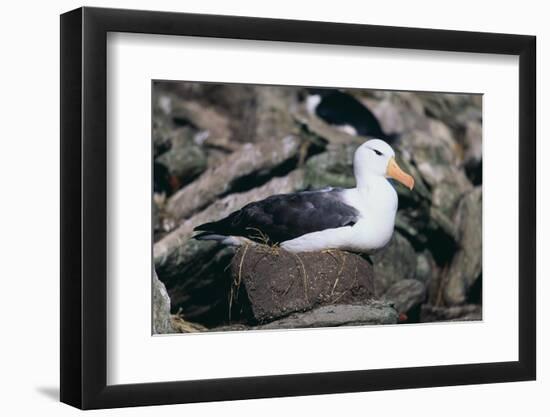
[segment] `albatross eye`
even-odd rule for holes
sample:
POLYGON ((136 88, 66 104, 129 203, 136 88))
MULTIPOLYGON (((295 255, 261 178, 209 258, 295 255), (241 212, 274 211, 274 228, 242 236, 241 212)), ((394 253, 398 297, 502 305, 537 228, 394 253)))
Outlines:
POLYGON ((383 153, 375 149, 372 150, 379 156, 383 155, 381 154, 383 153))

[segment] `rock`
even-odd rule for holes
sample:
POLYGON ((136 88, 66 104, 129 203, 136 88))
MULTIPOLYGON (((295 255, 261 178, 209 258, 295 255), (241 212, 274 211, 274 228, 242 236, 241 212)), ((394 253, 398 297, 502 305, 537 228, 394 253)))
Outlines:
POLYGON ((372 325, 393 324, 397 323, 398 315, 395 309, 387 303, 376 300, 370 300, 363 304, 343 304, 323 306, 314 309, 303 313, 294 313, 287 317, 262 325, 253 327, 258 330, 275 329, 311 328, 359 325, 372 325))
POLYGON ((414 165, 408 160, 408 155, 404 154, 402 159, 398 158, 398 164, 415 178, 415 188, 411 191, 399 184, 394 184, 399 197, 399 208, 396 220, 396 228, 411 240, 421 246, 426 246, 431 237, 435 233, 443 233, 453 240, 455 239, 455 229, 453 223, 441 206, 447 207, 448 201, 443 199, 443 195, 449 195, 454 202, 461 194, 449 186, 437 190, 437 184, 434 191, 436 203, 433 202, 434 194, 425 183, 421 175, 414 165))
POLYGON ((431 133, 423 131, 414 131, 402 136, 403 146, 407 148, 412 161, 415 165, 426 183, 432 187, 449 175, 449 167, 454 166, 457 162, 457 158, 452 149, 445 141, 439 140, 431 135, 431 133))
POLYGON ((373 112, 379 121, 384 131, 390 134, 395 134, 400 135, 406 132, 418 129, 424 129, 427 127, 428 119, 425 114, 422 102, 416 97, 416 93, 408 92, 402 92, 384 91, 371 96, 365 96, 362 100, 373 112))
POLYGON ((200 241, 188 239, 179 239, 171 234, 166 236, 153 246, 153 257, 155 268, 158 272, 162 281, 170 283, 178 279, 181 274, 181 270, 187 266, 187 264, 200 254, 205 253, 211 254, 216 245, 213 241, 200 241))
POLYGON ((404 155, 417 169, 424 182, 433 190, 431 198, 432 204, 446 215, 450 215, 458 200, 463 194, 472 189, 472 185, 464 173, 459 167, 459 159, 457 155, 457 145, 446 126, 434 121, 430 121, 430 131, 414 131, 402 136, 403 145, 407 150, 404 155))
POLYGON ((454 167, 449 167, 448 171, 434 187, 432 193, 432 206, 440 210, 448 219, 453 217, 460 199, 464 194, 472 189, 472 185, 462 171, 454 167))
POLYGON ((415 178, 415 189, 412 193, 396 187, 400 198, 398 216, 396 222, 396 228, 414 242, 415 246, 428 247, 437 246, 437 260, 444 263, 450 261, 449 256, 455 249, 457 238, 453 218, 461 197, 472 189, 472 185, 459 166, 456 144, 448 129, 438 123, 431 121, 429 131, 416 130, 402 135, 402 141, 399 153, 402 159, 403 169, 410 171, 415 178))
POLYGON ((152 131, 153 153, 155 158, 170 149, 171 146, 170 139, 171 134, 174 127, 170 123, 167 118, 162 115, 159 115, 158 112, 153 109, 154 115, 152 122, 152 131))
POLYGON ((394 182, 394 186, 398 194, 399 200, 395 226, 397 230, 416 246, 424 247, 429 245, 430 240, 433 240, 435 235, 446 235, 450 240, 454 240, 454 225, 442 212, 432 205, 432 195, 431 191, 425 183, 421 175, 415 166, 411 161, 411 156, 407 151, 399 149, 396 160, 401 168, 415 178, 415 185, 412 191, 407 189, 399 183, 394 182))
POLYGON ((426 114, 430 117, 441 121, 455 130, 460 128, 462 121, 458 116, 462 113, 466 112, 473 108, 478 110, 481 106, 479 99, 479 95, 472 94, 440 93, 437 94, 418 92, 414 94, 422 103, 425 109, 426 114))
POLYGON ((206 155, 202 148, 194 143, 192 132, 188 129, 177 129, 173 134, 171 140, 171 148, 156 158, 156 162, 165 166, 172 178, 178 182, 176 189, 183 185, 188 183, 200 174, 206 169, 207 165, 206 155))
POLYGON ((281 140, 273 141, 265 141, 258 144, 246 144, 239 150, 231 154, 219 165, 208 169, 195 181, 180 190, 168 200, 167 213, 177 220, 187 218, 215 201, 219 197, 232 191, 242 191, 253 188, 263 179, 265 184, 270 178, 270 171, 290 160, 297 157, 301 142, 299 138, 292 136, 287 136, 281 140))
POLYGON ((160 334, 173 333, 174 331, 171 323, 170 310, 170 299, 163 283, 158 278, 156 272, 153 271, 152 300, 152 308, 153 312, 152 317, 152 327, 153 334, 160 334))
POLYGON ((475 185, 480 185, 482 182, 482 127, 481 122, 474 120, 468 120, 466 123, 463 139, 464 153, 463 160, 463 164, 469 179, 475 185))
POLYGON ((350 188, 355 186, 355 180, 353 170, 353 160, 355 151, 358 147, 355 145, 338 145, 328 144, 327 151, 309 158, 305 165, 305 186, 311 189, 320 189, 328 186, 337 187, 350 188))
POLYGON ((402 134, 406 129, 404 117, 404 112, 401 112, 398 106, 396 106, 389 98, 381 101, 364 99, 362 101, 373 113, 379 121, 383 131, 389 134, 402 134))
POLYGON ((482 267, 482 188, 479 186, 465 196, 460 203, 455 220, 457 226, 457 231, 459 238, 459 248, 453 259, 448 271, 445 281, 444 296, 445 302, 449 305, 455 305, 464 303, 470 288, 481 275, 482 267))
POLYGON ((297 89, 292 87, 270 86, 255 86, 254 111, 253 128, 248 130, 252 140, 261 141, 281 140, 290 135, 294 136, 299 134, 299 129, 295 122, 293 115, 298 109, 298 100, 297 89))
POLYGON ((407 239, 397 232, 394 232, 392 239, 388 246, 371 256, 374 268, 375 277, 374 278, 375 292, 377 296, 383 295, 392 285, 401 280, 414 278, 416 270, 416 255, 414 249, 407 239))
POLYGON ((271 321, 295 312, 307 310, 320 305, 340 304, 364 302, 374 296, 373 269, 369 263, 358 255, 339 251, 322 252, 290 253, 278 248, 261 245, 249 245, 240 248, 235 256, 231 265, 231 270, 235 289, 244 286, 254 319, 259 322, 271 321))
POLYGON ((406 149, 396 146, 396 161, 400 167, 414 178, 415 182, 413 190, 410 190, 400 183, 393 180, 393 184, 398 194, 400 203, 399 207, 403 207, 401 203, 413 203, 417 206, 419 202, 426 201, 431 201, 431 192, 424 181, 421 174, 412 161, 411 154, 406 149))
POLYGON ((298 104, 298 89, 294 87, 227 84, 218 84, 202 85, 198 83, 194 85, 200 90, 199 94, 191 94, 191 99, 198 100, 213 108, 228 119, 231 136, 231 143, 257 143, 265 141, 280 140, 286 136, 298 134, 298 130, 292 116, 295 108, 298 104))
POLYGON ((301 130, 301 136, 306 137, 311 142, 323 147, 327 144, 340 145, 350 145, 354 144, 357 146, 369 139, 361 136, 351 135, 328 124, 321 119, 311 115, 299 112, 293 115, 295 121, 301 130))
POLYGON ((197 130, 203 132, 201 144, 220 147, 229 150, 233 150, 237 149, 236 144, 230 142, 232 135, 229 125, 229 120, 215 109, 211 106, 206 105, 193 100, 183 100, 173 96, 163 96, 164 99, 169 101, 168 110, 168 114, 176 126, 192 126, 197 130))
POLYGON ((233 331, 231 332, 240 331, 252 330, 256 329, 252 326, 246 324, 240 323, 231 323, 233 324, 221 325, 223 326, 218 326, 208 329, 207 330, 207 331, 212 332, 216 332, 233 331))
POLYGON ((427 226, 428 230, 441 231, 448 237, 450 237, 454 242, 458 241, 456 228, 454 224, 450 218, 443 212, 434 206, 431 206, 429 212, 430 218, 430 222, 427 226))
POLYGON ((429 287, 433 277, 436 275, 437 267, 434 258, 428 250, 424 250, 423 252, 417 254, 417 264, 416 269, 415 278, 423 283, 427 287, 429 287))
POLYGON ((480 162, 482 158, 482 126, 480 122, 476 120, 470 120, 466 122, 464 137, 463 139, 464 145, 464 164, 467 165, 470 161, 476 163, 480 162))
POLYGON ((430 137, 438 143, 443 144, 447 148, 451 150, 453 154, 452 160, 456 164, 458 164, 459 160, 457 153, 459 146, 456 140, 452 131, 446 124, 439 120, 428 119, 427 131, 430 137))
POLYGON ((152 222, 154 235, 154 239, 155 243, 158 239, 158 235, 159 237, 162 232, 162 225, 159 204, 155 200, 153 197, 152 210, 152 222))
MULTIPOLYGON (((289 135, 298 134, 292 115, 298 103, 298 93, 300 89, 294 87, 203 83, 186 82, 169 88, 178 94, 172 95, 174 101, 173 112, 178 112, 178 101, 194 104, 208 110, 201 115, 188 108, 183 111, 184 119, 192 119, 193 123, 216 136, 223 137, 229 132, 229 146, 241 143, 258 143, 264 141, 279 140, 289 135), (217 121, 213 124, 213 119, 225 118, 225 122, 217 121), (193 117, 188 117, 191 111, 193 117)), ((212 145, 219 146, 221 141, 217 141, 212 145)), ((211 142, 211 137, 207 137, 207 143, 211 142)))
POLYGON ((421 316, 420 318, 421 322, 452 321, 475 321, 482 320, 482 309, 481 305, 475 305, 471 304, 459 306, 447 307, 436 307, 432 305, 426 304, 421 306, 421 316))
POLYGON ((166 258, 156 262, 156 268, 159 278, 165 285, 171 300, 171 312, 183 315, 187 320, 209 326, 217 324, 224 320, 228 320, 228 304, 227 299, 231 282, 227 268, 234 254, 234 248, 221 246, 211 241, 199 241, 190 239, 171 251, 166 258))
POLYGON ((481 184, 481 176, 482 144, 481 140, 482 130, 481 126, 482 116, 481 105, 482 107, 482 96, 474 94, 441 94, 435 95, 427 93, 420 93, 416 96, 422 103, 426 110, 426 114, 444 125, 451 130, 453 137, 457 143, 458 147, 455 153, 465 170, 468 177, 475 186, 481 184))
POLYGON ((383 299, 393 304, 398 313, 406 313, 423 302, 426 297, 426 286, 421 282, 415 279, 404 279, 393 284, 386 292, 383 297, 383 299))
MULTIPOLYGON (((395 225, 396 229, 417 246, 425 247, 432 246, 433 241, 448 241, 450 249, 454 249, 454 242, 456 241, 455 228, 452 221, 439 207, 432 203, 432 193, 425 184, 415 167, 405 158, 398 162, 406 172, 409 172, 415 179, 415 183, 414 190, 411 192, 399 184, 396 184, 395 188, 399 197, 399 209, 396 216, 395 225)), ((452 196, 454 201, 455 195, 452 196)))

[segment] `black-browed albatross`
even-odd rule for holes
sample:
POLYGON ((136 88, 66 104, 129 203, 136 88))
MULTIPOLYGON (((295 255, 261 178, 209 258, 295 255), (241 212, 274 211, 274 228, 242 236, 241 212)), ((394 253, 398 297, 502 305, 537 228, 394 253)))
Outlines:
POLYGON ((200 240, 215 240, 230 245, 239 245, 251 241, 274 244, 280 244, 282 249, 293 252, 305 252, 332 249, 348 250, 357 252, 370 253, 385 246, 392 237, 398 200, 396 191, 386 178, 393 178, 413 190, 414 178, 402 171, 396 162, 394 150, 385 142, 379 139, 374 139, 366 142, 357 149, 354 156, 354 173, 357 187, 348 189, 334 188, 275 195, 260 201, 250 203, 220 220, 196 226, 195 230, 201 232, 193 237, 200 240))

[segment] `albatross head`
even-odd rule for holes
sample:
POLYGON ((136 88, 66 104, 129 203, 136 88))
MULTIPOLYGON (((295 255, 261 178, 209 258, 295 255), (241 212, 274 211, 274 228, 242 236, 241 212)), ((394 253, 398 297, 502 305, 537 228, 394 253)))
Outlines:
POLYGON ((361 182, 363 182, 369 177, 375 176, 395 179, 411 190, 414 188, 414 180, 412 176, 406 173, 400 168, 395 160, 395 153, 389 144, 379 139, 372 139, 361 145, 356 151, 354 159, 354 169, 359 188, 361 182))

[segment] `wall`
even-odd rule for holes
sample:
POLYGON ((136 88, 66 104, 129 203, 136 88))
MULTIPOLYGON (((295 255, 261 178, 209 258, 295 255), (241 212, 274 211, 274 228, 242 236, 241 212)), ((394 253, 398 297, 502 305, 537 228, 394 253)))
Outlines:
MULTIPOLYGON (((77 411, 58 402, 58 353, 59 193, 58 187, 59 65, 59 13, 81 6, 81 2, 63 0, 55 2, 10 2, 3 5, 1 31, 2 53, 0 103, 2 146, 0 165, 2 197, 1 233, 3 269, 0 308, 3 330, 0 360, 2 400, 0 406, 6 416, 40 410, 40 414, 73 415, 77 411)), ((526 0, 519 2, 483 2, 466 0, 449 4, 435 1, 355 2, 342 0, 332 3, 285 1, 269 2, 208 0, 184 3, 176 1, 88 1, 86 5, 303 19, 533 34, 538 35, 539 203, 539 255, 550 250, 550 221, 540 214, 550 208, 549 192, 542 193, 544 181, 549 180, 550 168, 541 166, 550 147, 540 139, 549 134, 549 123, 541 117, 550 97, 548 82, 541 77, 544 71, 548 73, 550 29, 544 16, 544 2, 526 0)), ((539 380, 535 382, 310 397, 103 411, 98 415, 176 415, 198 413, 209 415, 271 415, 309 413, 329 416, 343 411, 378 414, 416 416, 461 416, 473 413, 544 415, 550 407, 543 394, 550 390, 550 366, 543 352, 548 351, 550 308, 542 302, 549 296, 549 284, 545 279, 550 270, 539 257, 538 347, 539 351, 539 380)))

